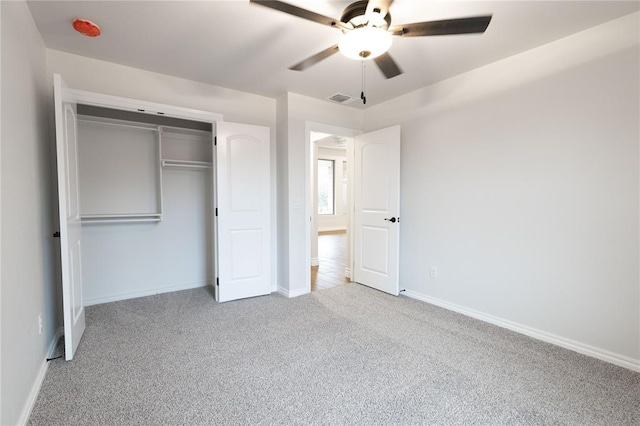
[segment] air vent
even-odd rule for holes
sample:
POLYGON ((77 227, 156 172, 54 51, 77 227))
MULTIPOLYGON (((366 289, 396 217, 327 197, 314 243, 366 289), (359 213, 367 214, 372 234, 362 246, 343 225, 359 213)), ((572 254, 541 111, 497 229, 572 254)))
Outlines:
POLYGON ((344 104, 348 104, 353 102, 353 101, 357 100, 356 98, 349 95, 344 94, 340 93, 337 93, 328 98, 328 99, 338 103, 344 104))

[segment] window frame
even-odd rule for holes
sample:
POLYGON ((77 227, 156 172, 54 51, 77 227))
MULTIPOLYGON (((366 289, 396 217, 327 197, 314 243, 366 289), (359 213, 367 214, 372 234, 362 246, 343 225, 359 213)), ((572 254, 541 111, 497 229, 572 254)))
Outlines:
POLYGON ((331 163, 331 171, 332 169, 331 178, 331 182, 332 186, 331 197, 329 201, 330 212, 320 212, 320 205, 319 200, 320 196, 319 181, 318 177, 316 186, 318 186, 317 195, 317 207, 316 212, 318 215, 327 216, 336 215, 336 202, 335 198, 336 190, 336 172, 335 165, 336 161, 332 159, 320 158, 320 156, 317 160, 317 170, 320 169, 319 165, 321 161, 331 163))

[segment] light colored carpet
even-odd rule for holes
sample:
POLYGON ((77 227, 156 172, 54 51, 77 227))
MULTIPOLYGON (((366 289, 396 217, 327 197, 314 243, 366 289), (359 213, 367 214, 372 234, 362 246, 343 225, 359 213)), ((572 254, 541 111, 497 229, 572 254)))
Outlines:
POLYGON ((517 424, 640 425, 640 374, 639 374, 405 297, 392 297, 354 283, 291 299, 275 295, 221 304, 215 303, 208 289, 197 289, 89 307, 85 334, 74 361, 52 361, 30 420, 30 425, 196 425, 349 424, 366 425, 389 424, 459 424, 512 425, 517 424))

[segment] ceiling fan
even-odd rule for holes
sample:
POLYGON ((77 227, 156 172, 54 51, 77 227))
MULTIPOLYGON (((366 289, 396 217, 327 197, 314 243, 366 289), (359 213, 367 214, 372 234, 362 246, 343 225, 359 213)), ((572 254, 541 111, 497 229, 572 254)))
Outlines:
POLYGON ((344 34, 339 43, 313 55, 290 68, 292 70, 302 71, 340 51, 344 55, 350 58, 360 60, 373 60, 387 79, 403 74, 396 63, 387 52, 392 42, 392 36, 411 37, 479 33, 483 33, 487 28, 491 20, 492 15, 413 23, 391 26, 391 17, 389 10, 393 0, 363 0, 354 2, 345 8, 339 21, 335 19, 280 1, 264 0, 250 0, 250 2, 259 5, 341 30, 344 34))

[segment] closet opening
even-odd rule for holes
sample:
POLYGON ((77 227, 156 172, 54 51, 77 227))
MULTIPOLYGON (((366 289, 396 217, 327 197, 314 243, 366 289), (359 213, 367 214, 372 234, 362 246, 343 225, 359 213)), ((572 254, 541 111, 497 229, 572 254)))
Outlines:
POLYGON ((79 203, 82 240, 82 298, 85 306, 138 297, 211 285, 216 275, 216 253, 215 216, 214 129, 212 124, 160 115, 77 104, 77 119, 79 203))

